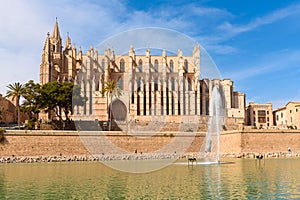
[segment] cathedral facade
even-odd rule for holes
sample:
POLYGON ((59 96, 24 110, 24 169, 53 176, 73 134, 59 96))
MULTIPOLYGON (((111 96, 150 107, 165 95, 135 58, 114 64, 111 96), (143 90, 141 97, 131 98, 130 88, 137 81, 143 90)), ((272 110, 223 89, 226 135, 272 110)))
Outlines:
POLYGON ((183 52, 179 49, 176 55, 170 55, 164 50, 157 54, 152 55, 150 49, 136 53, 133 46, 128 47, 128 54, 124 55, 115 55, 114 49, 109 47, 103 52, 98 52, 98 50, 92 47, 84 53, 71 44, 71 39, 67 35, 65 46, 62 45, 62 39, 59 30, 58 22, 56 21, 52 35, 48 33, 46 39, 42 55, 42 60, 40 66, 40 84, 42 85, 48 82, 55 81, 70 81, 81 86, 82 95, 87 97, 87 103, 82 107, 75 107, 73 115, 73 119, 108 121, 110 114, 116 121, 147 120, 152 116, 170 116, 170 118, 178 116, 210 116, 209 104, 213 86, 217 84, 221 88, 226 117, 239 119, 243 120, 245 115, 245 95, 241 93, 233 91, 233 83, 230 79, 216 80, 200 79, 200 49, 199 45, 195 45, 194 49, 191 49, 190 56, 183 56, 183 52), (103 91, 106 83, 112 80, 116 82, 121 91, 121 95, 110 100, 103 91))

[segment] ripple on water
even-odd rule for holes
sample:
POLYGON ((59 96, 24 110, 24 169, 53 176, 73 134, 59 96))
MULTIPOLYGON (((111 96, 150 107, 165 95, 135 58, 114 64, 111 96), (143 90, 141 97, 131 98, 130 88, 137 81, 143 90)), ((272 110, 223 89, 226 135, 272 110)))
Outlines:
POLYGON ((300 199, 300 174, 299 169, 300 163, 300 159, 281 159, 267 159, 259 162, 253 159, 236 159, 232 164, 200 164, 189 166, 180 162, 157 171, 141 174, 133 174, 116 171, 109 168, 97 162, 50 163, 24 164, 1 164, 0 169, 0 199, 164 199, 264 199, 300 199))

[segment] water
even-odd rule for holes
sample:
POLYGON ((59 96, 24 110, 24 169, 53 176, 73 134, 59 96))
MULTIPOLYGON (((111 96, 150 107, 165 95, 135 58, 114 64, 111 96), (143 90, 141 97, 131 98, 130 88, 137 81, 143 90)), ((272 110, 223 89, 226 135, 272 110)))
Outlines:
POLYGON ((201 148, 200 157, 202 157, 206 158, 206 160, 213 162, 218 162, 219 160, 220 148, 220 132, 221 128, 223 125, 223 117, 224 113, 223 100, 222 100, 220 92, 221 92, 221 88, 219 87, 219 83, 213 86, 211 98, 209 107, 210 113, 209 115, 208 130, 205 141, 205 146, 201 148))
POLYGON ((287 159, 281 158, 279 159, 266 159, 261 161, 252 159, 243 159, 225 160, 235 162, 226 164, 198 165, 191 166, 176 164, 171 165, 161 170, 149 173, 141 174, 131 174, 113 170, 97 162, 48 163, 22 164, 0 164, 0 199, 300 199, 300 170, 299 172, 300 161, 298 158, 291 158, 287 159))

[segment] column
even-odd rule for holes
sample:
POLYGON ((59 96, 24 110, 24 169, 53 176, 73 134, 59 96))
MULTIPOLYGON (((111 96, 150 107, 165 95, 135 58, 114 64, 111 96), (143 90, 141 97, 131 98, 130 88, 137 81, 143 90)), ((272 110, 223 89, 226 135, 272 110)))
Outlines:
POLYGON ((184 104, 183 100, 184 100, 183 98, 184 94, 183 85, 184 87, 183 82, 184 84, 183 79, 183 77, 181 77, 183 76, 179 77, 179 83, 180 83, 179 87, 181 88, 179 88, 180 92, 179 90, 180 96, 180 114, 183 115, 184 115, 184 104))
POLYGON ((170 90, 169 85, 169 79, 166 78, 164 81, 164 85, 165 83, 163 90, 164 90, 163 97, 163 105, 164 105, 163 107, 164 113, 162 114, 167 115, 168 111, 167 100, 167 93, 168 95, 167 89, 170 90))
POLYGON ((190 115, 195 115, 196 114, 195 99, 195 91, 191 90, 193 91, 188 92, 190 93, 190 115))
POLYGON ((90 95, 91 97, 90 92, 90 80, 88 80, 90 79, 86 80, 86 95, 88 99, 86 103, 86 115, 90 115, 90 104, 91 102, 90 95))
MULTIPOLYGON (((132 83, 133 85, 132 81, 133 81, 131 77, 131 74, 128 81, 129 82, 128 95, 128 105, 125 106, 128 106, 127 115, 127 119, 130 119, 128 118, 129 116, 131 111, 132 99, 132 93, 133 95, 132 90, 132 83)), ((126 79, 124 82, 126 83, 126 79)), ((125 77, 124 78, 125 80, 125 77)), ((124 87, 125 89, 125 86, 124 87)))
POLYGON ((133 86, 134 90, 133 88, 134 102, 133 106, 135 110, 133 111, 135 112, 134 115, 137 115, 137 110, 138 106, 137 102, 138 103, 137 101, 138 91, 137 92, 138 79, 134 79, 136 80, 132 80, 134 85, 133 86))
POLYGON ((188 80, 187 78, 184 78, 184 95, 183 99, 184 97, 184 101, 185 109, 184 107, 185 111, 185 114, 188 115, 190 114, 189 108, 190 108, 189 93, 189 87, 188 89, 189 85, 188 80))
POLYGON ((139 93, 140 93, 140 115, 144 115, 144 81, 142 77, 141 79, 141 83, 140 87, 141 89, 139 93))
POLYGON ((172 83, 173 79, 169 79, 168 83, 169 85, 169 94, 168 98, 169 102, 169 115, 172 115, 172 101, 173 89, 172 91, 173 87, 172 89, 172 83))
POLYGON ((161 100, 162 93, 161 86, 163 84, 161 84, 163 80, 159 79, 158 80, 158 91, 156 91, 156 115, 162 115, 163 110, 163 106, 161 100))
POLYGON ((201 82, 197 80, 197 84, 196 82, 197 86, 197 103, 196 101, 197 105, 197 113, 195 114, 200 115, 201 111, 200 113, 201 109, 200 103, 201 99, 200 88, 201 87, 200 83, 201 82))
POLYGON ((92 97, 91 101, 90 110, 90 114, 93 114, 93 108, 95 104, 95 99, 96 85, 97 80, 95 76, 94 76, 92 81, 91 82, 92 85, 91 86, 92 90, 91 88, 91 99, 92 97))
POLYGON ((178 77, 175 81, 175 85, 174 98, 175 103, 174 104, 175 113, 173 114, 178 115, 178 77))
MULTIPOLYGON (((85 97, 85 93, 84 82, 85 81, 79 80, 78 85, 79 83, 81 88, 80 89, 81 91, 80 92, 82 97, 85 97)), ((83 115, 85 111, 84 112, 85 108, 85 104, 82 106, 78 106, 78 113, 79 115, 83 115)))
POLYGON ((146 78, 145 82, 145 86, 144 97, 146 100, 146 105, 145 107, 146 111, 146 115, 149 115, 149 108, 150 110, 149 103, 149 98, 150 100, 149 91, 149 82, 147 78, 146 78))

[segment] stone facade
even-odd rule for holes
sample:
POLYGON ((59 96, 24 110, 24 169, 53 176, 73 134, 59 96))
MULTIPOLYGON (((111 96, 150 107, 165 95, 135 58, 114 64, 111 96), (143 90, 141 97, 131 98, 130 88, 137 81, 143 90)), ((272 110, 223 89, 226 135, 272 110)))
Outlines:
POLYGON ((274 120, 275 124, 278 128, 300 128, 300 102, 288 102, 285 107, 280 108, 273 111, 274 120))
POLYGON ((274 125, 273 121, 272 104, 273 103, 260 104, 252 102, 250 102, 246 109, 246 125, 249 126, 254 126, 258 128, 268 128, 273 126, 274 125))
MULTIPOLYGON (((7 98, 3 97, 0 93, 0 108, 1 112, 0 117, 0 123, 6 125, 10 124, 14 124, 18 122, 17 107, 16 108, 17 103, 15 98, 14 102, 11 98, 7 98)), ((28 119, 28 116, 22 112, 20 112, 20 122, 23 123, 28 119)))
POLYGON ((16 108, 15 106, 12 102, 5 98, 0 95, 0 105, 1 113, 0 122, 5 124, 8 123, 12 123, 17 122, 16 108))
POLYGON ((76 47, 71 45, 71 38, 67 36, 65 47, 63 47, 58 25, 56 21, 52 35, 48 33, 46 39, 42 55, 42 61, 40 67, 40 84, 44 84, 52 81, 71 81, 81 86, 83 96, 87 97, 88 100, 83 107, 75 107, 73 119, 106 121, 109 117, 109 108, 113 107, 112 117, 118 121, 127 121, 146 120, 152 116, 205 116, 209 115, 209 105, 212 89, 216 85, 220 85, 226 111, 226 117, 240 118, 240 123, 244 123, 245 107, 245 95, 238 92, 233 91, 233 83, 230 79, 216 80, 200 79, 200 48, 197 44, 192 50, 190 56, 183 56, 183 52, 179 49, 177 55, 168 55, 166 51, 162 51, 160 56, 156 54, 152 55, 149 48, 143 55, 137 54, 133 46, 128 47, 128 54, 124 55, 115 55, 113 48, 108 47, 102 55, 96 49, 92 47, 84 54, 81 49, 77 51, 76 47), (114 98, 110 103, 110 99, 102 92, 106 82, 112 80, 116 81, 123 94, 118 98, 114 98))

